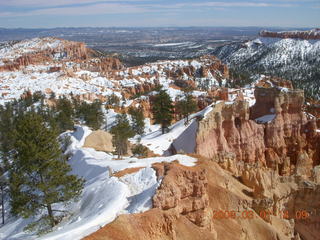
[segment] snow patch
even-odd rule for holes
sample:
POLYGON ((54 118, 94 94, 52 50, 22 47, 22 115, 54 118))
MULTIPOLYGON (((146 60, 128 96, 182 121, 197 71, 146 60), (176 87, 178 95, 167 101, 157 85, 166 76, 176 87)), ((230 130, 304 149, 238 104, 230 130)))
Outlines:
POLYGON ((256 122, 259 123, 268 123, 274 120, 276 116, 276 114, 267 114, 269 115, 265 115, 261 117, 255 119, 256 122))

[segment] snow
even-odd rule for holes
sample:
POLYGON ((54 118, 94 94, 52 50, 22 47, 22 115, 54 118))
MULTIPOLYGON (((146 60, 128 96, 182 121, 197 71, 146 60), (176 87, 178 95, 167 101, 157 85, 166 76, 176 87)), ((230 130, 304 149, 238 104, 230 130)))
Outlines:
MULTIPOLYGON (((113 155, 102 152, 96 151, 90 148, 83 148, 84 140, 91 132, 90 128, 83 126, 77 126, 75 132, 66 132, 61 136, 70 135, 71 142, 68 151, 72 156, 69 162, 72 168, 72 173, 82 177, 86 180, 85 186, 79 201, 74 202, 67 206, 67 210, 72 213, 69 217, 65 219, 49 233, 43 236, 39 237, 31 233, 23 232, 23 228, 33 220, 11 217, 5 225, 1 229, 0 239, 12 240, 29 239, 52 240, 67 240, 71 239, 75 240, 80 239, 96 231, 101 227, 113 221, 118 215, 123 214, 139 213, 147 210, 152 207, 152 198, 161 182, 161 179, 157 179, 156 173, 151 167, 153 163, 160 162, 170 162, 178 160, 180 164, 187 166, 195 166, 196 159, 183 155, 176 155, 168 157, 160 157, 140 159, 134 158, 126 158, 122 160, 115 160, 113 155), (119 178, 109 175, 109 174, 129 168, 136 168, 143 167, 139 171, 119 178)), ((64 209, 63 205, 56 204, 55 209, 64 209)))
POLYGON ((316 132, 320 133, 320 129, 317 129, 316 132))
POLYGON ((195 152, 196 142, 196 135, 198 127, 198 122, 194 120, 191 123, 179 137, 174 140, 172 144, 175 149, 179 154, 181 152, 186 153, 193 153, 195 152))
POLYGON ((269 115, 265 115, 261 117, 255 119, 256 122, 259 123, 268 123, 274 120, 276 116, 276 114, 267 114, 269 115))
POLYGON ((143 169, 136 173, 126 175, 120 178, 120 181, 124 182, 129 188, 130 193, 128 197, 127 196, 128 200, 131 204, 126 208, 125 213, 136 213, 143 212, 152 208, 152 198, 149 196, 154 196, 155 193, 161 182, 162 181, 157 181, 156 177, 156 173, 154 169, 148 167, 143 169))
POLYGON ((180 120, 171 126, 168 133, 162 134, 160 127, 153 131, 142 136, 140 143, 147 147, 155 153, 160 155, 167 154, 171 144, 174 142, 179 149, 185 151, 183 152, 189 153, 193 152, 195 143, 190 136, 194 136, 197 128, 196 116, 201 116, 205 117, 213 109, 212 104, 201 111, 190 115, 190 121, 188 125, 185 125, 185 119, 180 120), (182 142, 185 142, 189 145, 182 148, 182 142))
POLYGON ((289 92, 289 89, 285 87, 278 87, 278 88, 281 92, 285 92, 285 93, 289 92))
POLYGON ((22 41, 12 45, 10 43, 9 45, 5 47, 0 49, 0 59, 4 59, 13 60, 27 53, 37 52, 37 51, 49 49, 55 49, 61 46, 62 46, 62 41, 58 39, 57 39, 49 37, 45 38, 36 38, 22 41))
MULTIPOLYGON (((70 94, 81 95, 94 94, 104 96, 108 96, 114 93, 121 97, 120 92, 125 88, 132 88, 145 83, 155 84, 157 80, 167 89, 173 100, 182 92, 169 86, 175 81, 168 74, 168 70, 172 71, 176 71, 180 68, 191 66, 197 71, 203 66, 208 66, 212 64, 212 59, 206 58, 200 58, 196 60, 168 60, 145 64, 141 66, 127 68, 124 70, 115 71, 113 75, 107 77, 103 76, 98 72, 90 71, 86 69, 81 69, 79 64, 66 59, 63 62, 67 68, 72 70, 74 74, 71 76, 66 74, 64 70, 53 72, 47 71, 52 67, 62 67, 62 62, 58 59, 61 54, 58 52, 58 58, 52 62, 48 62, 36 65, 29 65, 19 70, 0 72, 0 105, 13 99, 17 99, 26 91, 31 90, 32 92, 39 91, 46 93, 48 97, 53 90, 57 97, 70 94), (79 71, 74 71, 72 67, 76 67, 79 71)), ((56 49, 61 52, 66 41, 53 38, 36 38, 19 42, 15 44, 6 44, 0 51, 0 61, 3 63, 6 58, 11 60, 28 53, 49 49, 56 49)), ((205 79, 198 76, 189 77, 186 73, 182 77, 183 80, 194 80, 197 86, 202 86, 204 89, 208 87, 219 86, 219 81, 208 71, 208 75, 205 79)), ((221 79, 223 85, 226 84, 226 79, 221 79)), ((98 59, 91 59, 95 63, 98 59)), ((218 70, 216 74, 222 76, 218 70)), ((188 43, 176 43, 179 44, 190 44, 188 43)), ((200 91, 195 93, 200 95, 200 91)))
POLYGON ((155 47, 167 47, 174 46, 187 45, 190 43, 188 42, 183 42, 179 43, 165 43, 152 45, 155 47))
POLYGON ((229 88, 228 91, 228 98, 231 102, 235 101, 237 97, 238 97, 241 92, 243 95, 244 100, 248 102, 250 107, 254 105, 256 101, 254 94, 254 90, 255 88, 250 86, 246 86, 248 87, 237 89, 229 88))
POLYGON ((94 93, 106 96, 110 95, 113 93, 117 94, 117 91, 110 91, 115 88, 113 81, 112 81, 100 76, 96 73, 91 73, 90 75, 93 79, 86 81, 81 78, 82 74, 78 74, 74 77, 69 77, 63 76, 61 72, 47 73, 48 67, 47 65, 40 65, 36 66, 30 65, 24 70, 10 72, 0 72, 0 95, 2 95, 2 100, 18 99, 25 91, 32 90, 32 92, 39 91, 46 92, 47 88, 56 93, 57 96, 64 95, 68 95, 71 93, 78 95, 90 93, 94 93))

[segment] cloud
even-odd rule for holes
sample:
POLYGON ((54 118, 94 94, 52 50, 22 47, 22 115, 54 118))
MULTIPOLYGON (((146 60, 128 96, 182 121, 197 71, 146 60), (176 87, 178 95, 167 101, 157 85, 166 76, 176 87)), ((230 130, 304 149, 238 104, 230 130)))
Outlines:
POLYGON ((28 16, 47 15, 45 16, 52 15, 69 15, 67 16, 73 15, 77 16, 78 15, 88 15, 111 14, 116 14, 137 13, 141 13, 147 11, 140 7, 135 6, 126 4, 102 3, 98 4, 86 6, 80 6, 52 8, 48 8, 32 10, 27 11, 23 12, 0 12, 0 17, 15 17, 28 16))
POLYGON ((150 8, 167 9, 172 9, 191 8, 212 7, 216 8, 220 8, 241 7, 290 7, 297 6, 294 4, 283 4, 263 2, 234 2, 210 1, 211 2, 207 2, 187 3, 180 3, 167 5, 153 4, 147 5, 149 4, 143 5, 150 8))
MULTIPOLYGON (((98 3, 115 2, 120 2, 116 0, 53 0, 49 1, 45 0, 1 0, 0 5, 6 6, 25 7, 46 7, 63 6, 74 5, 74 4, 78 5, 85 4, 94 4, 98 3)), ((142 0, 127 0, 127 2, 132 1, 144 1, 142 0)))
POLYGON ((227 1, 207 1, 203 2, 199 1, 195 2, 163 4, 155 3, 155 0, 130 0, 122 1, 108 0, 110 1, 102 0, 56 0, 52 1, 34 0, 0 0, 2 4, 20 5, 24 7, 23 11, 11 8, 0 11, 0 17, 17 17, 28 16, 51 15, 71 15, 75 16, 78 15, 92 15, 115 14, 162 12, 169 11, 167 12, 183 11, 187 9, 196 10, 206 10, 206 8, 211 8, 219 10, 228 8, 237 7, 247 8, 250 7, 260 8, 271 7, 292 7, 296 4, 286 3, 265 2, 269 0, 259 2, 241 1, 225 2, 227 1), (37 4, 40 5, 36 7, 30 7, 37 4), (24 6, 30 6, 27 8, 24 6))
POLYGON ((261 2, 206 2, 202 3, 192 4, 195 6, 220 7, 274 7, 272 6, 281 7, 290 7, 294 5, 290 4, 280 4, 261 2))

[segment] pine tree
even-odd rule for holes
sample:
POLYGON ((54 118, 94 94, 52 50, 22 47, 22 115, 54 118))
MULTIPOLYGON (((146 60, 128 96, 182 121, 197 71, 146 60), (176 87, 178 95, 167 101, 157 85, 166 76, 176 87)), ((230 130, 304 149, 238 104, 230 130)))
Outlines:
POLYGON ((6 191, 7 189, 8 183, 7 179, 5 175, 5 167, 3 163, 4 162, 0 162, 0 185, 1 203, 1 210, 2 212, 1 216, 2 220, 2 224, 5 224, 5 217, 4 200, 6 195, 6 191))
POLYGON ((44 208, 47 212, 47 215, 41 216, 39 223, 43 226, 53 226, 57 224, 58 220, 54 214, 59 210, 53 209, 53 204, 58 203, 67 203, 80 195, 82 191, 84 182, 83 180, 74 175, 70 175, 71 168, 64 159, 57 140, 58 135, 56 131, 48 127, 41 115, 30 111, 18 119, 15 132, 16 140, 14 144, 14 152, 12 167, 9 169, 10 181, 11 210, 14 215, 19 215, 25 218, 31 217, 41 213, 44 208))
POLYGON ((71 102, 65 97, 58 99, 57 104, 56 111, 57 109, 58 113, 56 117, 56 121, 59 128, 60 132, 63 132, 67 130, 72 130, 74 127, 74 109, 71 102))
POLYGON ((190 90, 188 89, 186 89, 184 90, 183 99, 177 102, 176 105, 176 109, 177 113, 183 116, 184 119, 185 117, 185 123, 186 125, 189 121, 189 115, 197 110, 197 104, 193 99, 193 97, 190 90))
POLYGON ((12 134, 14 129, 14 104, 10 103, 7 103, 4 107, 0 106, 0 157, 2 161, 6 168, 9 168, 9 160, 11 152, 12 147, 13 149, 14 139, 14 135, 12 134))
POLYGON ((81 119, 82 118, 86 125, 87 125, 95 130, 100 129, 101 125, 102 126, 104 119, 104 118, 102 110, 102 104, 100 100, 96 100, 91 104, 84 102, 83 101, 79 107, 78 114, 79 115, 81 119))
POLYGON ((114 135, 112 141, 114 146, 115 146, 117 154, 119 159, 125 154, 127 153, 128 147, 128 140, 129 138, 134 136, 134 132, 131 127, 127 118, 125 114, 118 114, 116 120, 116 125, 111 128, 110 133, 114 135))
POLYGON ((155 123, 161 124, 162 134, 164 134, 166 129, 168 128, 173 119, 173 113, 174 113, 173 109, 174 109, 171 98, 170 97, 166 92, 165 90, 160 90, 156 96, 153 102, 153 106, 152 110, 155 123))
POLYGON ((145 121, 145 117, 144 117, 142 108, 137 109, 137 108, 130 107, 129 110, 129 114, 131 115, 132 119, 132 128, 136 134, 141 135, 144 133, 145 124, 144 119, 145 121))
POLYGON ((120 103, 120 98, 113 93, 109 96, 108 95, 107 103, 106 103, 109 108, 119 107, 120 103))

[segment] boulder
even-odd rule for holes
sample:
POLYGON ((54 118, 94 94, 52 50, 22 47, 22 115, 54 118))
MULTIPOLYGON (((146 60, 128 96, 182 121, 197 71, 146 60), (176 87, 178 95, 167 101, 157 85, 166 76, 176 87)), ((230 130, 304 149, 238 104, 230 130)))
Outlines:
POLYGON ((114 148, 112 144, 112 135, 109 133, 105 131, 101 130, 96 130, 98 131, 93 131, 85 140, 84 146, 83 147, 93 148, 98 151, 110 152, 114 151, 114 148))

